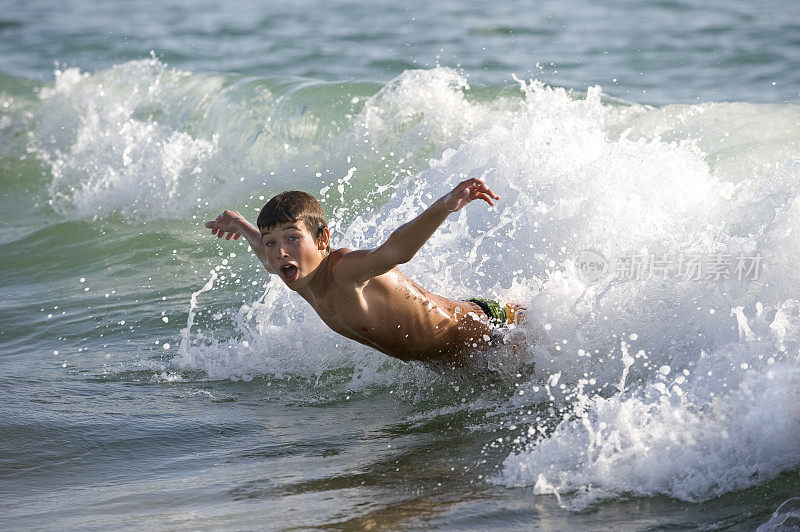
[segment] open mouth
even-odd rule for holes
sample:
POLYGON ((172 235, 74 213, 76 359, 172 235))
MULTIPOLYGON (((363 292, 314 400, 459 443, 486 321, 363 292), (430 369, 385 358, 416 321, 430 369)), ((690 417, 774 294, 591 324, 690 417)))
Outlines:
POLYGON ((287 282, 291 282, 297 279, 299 272, 297 267, 293 265, 286 265, 280 268, 283 275, 287 282))

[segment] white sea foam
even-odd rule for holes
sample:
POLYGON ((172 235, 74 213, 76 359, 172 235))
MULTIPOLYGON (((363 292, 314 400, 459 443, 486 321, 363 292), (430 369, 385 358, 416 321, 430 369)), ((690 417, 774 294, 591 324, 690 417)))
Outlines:
MULTIPOLYGON (((465 80, 452 70, 436 69, 405 73, 365 103, 339 147, 346 162, 331 186, 337 245, 372 248, 464 177, 483 177, 503 198, 495 208, 475 203, 450 218, 403 270, 433 291, 457 298, 483 295, 518 301, 528 307, 528 321, 513 334, 526 336, 526 363, 536 370, 508 401, 513 409, 541 409, 542 401, 553 406, 550 415, 528 423, 520 438, 529 444, 507 456, 495 483, 533 486, 538 493, 570 494, 571 505, 583 506, 603 497, 629 493, 700 500, 762 482, 800 464, 800 396, 797 245, 800 232, 800 170, 797 138, 780 135, 774 124, 800 120, 798 108, 715 104, 658 109, 604 103, 597 86, 581 97, 536 83, 520 83, 520 93, 483 101, 471 97, 465 80), (691 278, 674 274, 608 278, 586 283, 575 260, 587 249, 603 256, 611 263, 624 254, 668 257, 675 267, 682 257, 761 256, 762 262, 752 275, 691 278), (427 153, 432 157, 423 169, 389 174, 389 180, 370 187, 359 157, 395 162, 427 153), (750 123, 747 129, 728 128, 725 117, 750 123)), ((185 370, 201 369, 212 378, 250 378, 256 375, 296 375, 346 388, 396 383, 423 377, 422 369, 411 369, 331 333, 304 302, 273 278, 260 299, 239 309, 231 331, 202 330, 187 336, 175 364, 185 370)))
MULTIPOLYGON (((397 382, 405 376, 427 372, 423 368, 407 367, 376 352, 330 331, 300 297, 292 293, 276 278, 271 278, 260 298, 242 306, 229 319, 236 333, 235 337, 221 337, 212 330, 192 330, 194 319, 190 320, 181 340, 177 356, 170 365, 182 370, 203 370, 211 380, 228 379, 251 381, 255 376, 266 375, 276 379, 299 378, 310 382, 312 386, 333 387, 337 389, 354 391, 397 382)), ((214 272, 204 288, 193 295, 193 302, 203 292, 211 289, 217 276, 214 272)))
MULTIPOLYGON (((511 401, 519 407, 552 401, 556 418, 568 418, 558 429, 533 441, 527 450, 509 455, 497 483, 534 486, 539 493, 582 492, 575 506, 622 493, 658 494, 696 501, 761 482, 800 464, 797 443, 800 439, 796 307, 791 295, 798 293, 795 225, 798 221, 797 140, 782 136, 776 144, 774 122, 761 116, 766 136, 758 144, 750 130, 739 132, 717 123, 727 113, 756 120, 752 106, 722 105, 684 106, 666 110, 602 105, 597 87, 577 101, 562 90, 524 83, 525 99, 502 107, 477 104, 454 106, 461 115, 492 114, 491 125, 465 134, 462 142, 431 162, 430 168, 405 181, 384 211, 357 219, 348 230, 348 246, 374 246, 394 228, 465 176, 484 177, 503 198, 495 209, 472 205, 444 226, 405 269, 427 286, 456 297, 486 294, 523 302, 528 308, 529 358, 536 363, 537 375, 511 401), (666 279, 606 280, 587 287, 576 273, 575 257, 585 249, 599 250, 608 257, 627 252, 646 254, 759 254, 765 262, 759 278, 708 280, 666 279), (710 123, 682 118, 698 114, 715 115, 710 123), (647 117, 658 127, 641 127, 647 117), (731 153, 731 145, 748 147, 731 153), (758 332, 739 336, 751 327, 758 332)), ((797 122, 797 109, 791 108, 791 118, 781 117, 779 123, 797 122)))
MULTIPOLYGON (((58 214, 65 217, 103 216, 116 211, 132 219, 176 218, 245 200, 255 188, 282 188, 285 176, 275 177, 276 172, 292 175, 296 187, 318 182, 304 161, 319 155, 321 147, 315 141, 329 133, 313 116, 286 116, 280 105, 290 97, 272 94, 267 83, 220 75, 200 75, 168 68, 155 57, 147 60, 132 61, 91 75, 73 67, 55 71, 55 85, 42 92, 42 104, 35 116, 36 126, 31 134, 29 149, 50 167, 52 178, 49 189, 50 203, 58 214)), ((303 106, 302 100, 286 104, 293 110, 303 106)))
POLYGON ((50 203, 59 214, 81 216, 104 215, 116 210, 131 216, 141 217, 176 209, 183 211, 194 202, 193 182, 204 179, 202 175, 218 148, 215 137, 199 138, 159 122, 164 110, 160 104, 174 96, 175 86, 185 74, 167 70, 156 59, 127 63, 111 70, 90 76, 73 67, 57 72, 55 87, 43 93, 43 108, 39 111, 37 128, 32 135, 31 150, 51 166, 50 203))
POLYGON ((781 352, 779 346, 785 337, 781 330, 787 320, 792 322, 791 338, 797 338, 797 302, 790 302, 776 314, 768 338, 728 345, 709 353, 703 353, 686 373, 650 378, 647 383, 608 397, 598 394, 579 393, 564 419, 553 432, 532 442, 523 452, 511 454, 505 461, 503 474, 495 480, 506 485, 530 485, 536 493, 579 494, 569 502, 574 507, 580 508, 600 498, 626 494, 642 496, 665 495, 690 501, 702 500, 762 482, 796 466, 800 460, 800 391, 800 358, 797 353, 781 352))

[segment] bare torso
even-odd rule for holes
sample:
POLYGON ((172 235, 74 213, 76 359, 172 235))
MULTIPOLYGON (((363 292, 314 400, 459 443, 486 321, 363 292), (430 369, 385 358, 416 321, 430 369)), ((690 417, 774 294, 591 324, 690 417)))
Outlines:
POLYGON ((487 346, 491 332, 479 305, 465 301, 456 301, 429 292, 395 268, 384 274, 372 278, 361 284, 342 283, 335 274, 337 262, 351 250, 341 249, 332 252, 320 265, 314 284, 299 292, 313 307, 325 323, 336 332, 402 360, 458 362, 460 354, 468 350, 487 346))

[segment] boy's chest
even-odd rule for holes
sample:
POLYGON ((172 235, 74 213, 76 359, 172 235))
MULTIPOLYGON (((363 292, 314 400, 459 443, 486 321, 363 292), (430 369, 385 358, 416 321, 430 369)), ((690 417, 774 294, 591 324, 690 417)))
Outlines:
POLYGON ((361 293, 344 293, 328 292, 322 297, 317 297, 312 305, 323 322, 334 331, 363 343, 367 338, 371 339, 375 326, 372 322, 376 316, 371 315, 361 293))
POLYGON ((315 294, 315 298, 311 303, 317 313, 327 324, 333 328, 337 325, 341 326, 346 324, 354 319, 358 319, 365 311, 365 303, 363 299, 363 295, 360 290, 338 290, 331 288, 321 293, 315 294))

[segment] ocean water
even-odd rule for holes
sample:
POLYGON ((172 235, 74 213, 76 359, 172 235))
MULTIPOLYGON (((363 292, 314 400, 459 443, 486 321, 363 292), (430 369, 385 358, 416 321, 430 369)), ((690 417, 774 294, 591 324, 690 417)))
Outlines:
POLYGON ((299 2, 286 6, 258 3, 61 1, 0 2, 0 361, 0 526, 5 530, 68 529, 512 529, 529 530, 796 529, 800 524, 800 8, 796 2, 609 1, 541 4, 299 2), (267 198, 288 187, 308 190, 322 199, 336 246, 373 247, 465 176, 483 177, 503 198, 495 208, 474 204, 451 217, 402 271, 434 291, 457 299, 484 295, 521 303, 529 309, 526 321, 504 334, 525 349, 491 352, 480 369, 443 373, 397 361, 330 332, 301 298, 261 270, 245 243, 214 239, 202 225, 227 207, 254 218, 267 198))

